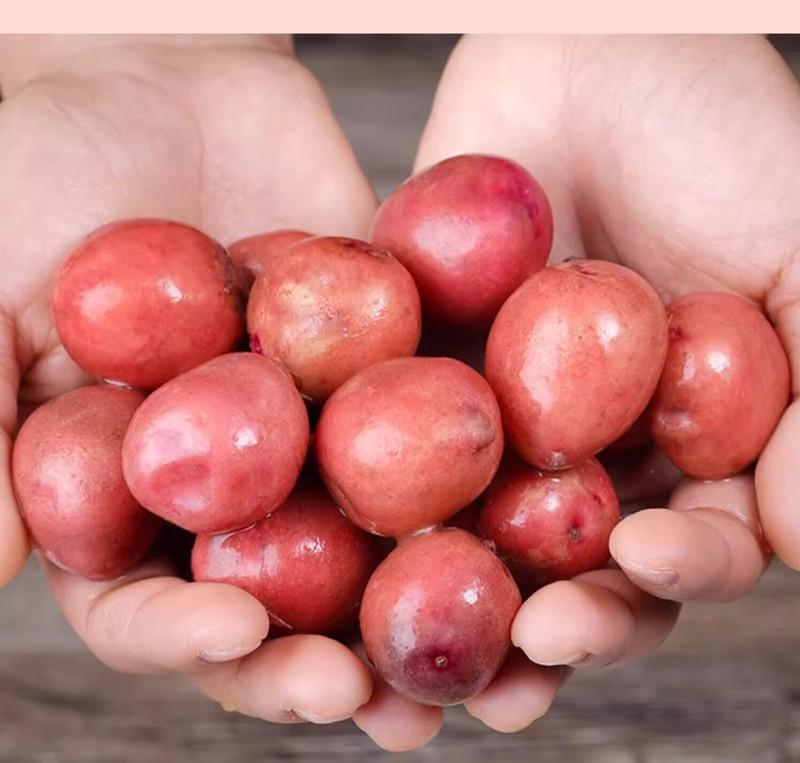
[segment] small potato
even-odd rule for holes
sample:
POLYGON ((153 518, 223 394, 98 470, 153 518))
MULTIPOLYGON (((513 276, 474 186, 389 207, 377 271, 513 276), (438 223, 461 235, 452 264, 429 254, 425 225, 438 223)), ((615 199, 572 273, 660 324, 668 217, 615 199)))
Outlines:
POLYGON ((293 376, 302 395, 311 401, 321 402, 358 371, 382 360, 413 355, 419 342, 421 329, 420 301, 413 279, 401 264, 390 255, 358 240, 334 237, 313 237, 294 244, 264 266, 250 293, 247 321, 252 351, 279 360, 293 376))
POLYGON ((89 236, 68 256, 55 277, 52 308, 55 325, 66 352, 90 375, 144 389, 151 389, 205 361, 234 349, 244 333, 243 281, 241 272, 233 266, 222 246, 198 230, 179 223, 162 220, 139 219, 123 221, 104 226, 89 236))
POLYGON ((509 651, 511 624, 521 603, 519 590, 506 567, 479 539, 458 528, 445 528, 403 540, 378 567, 368 583, 361 605, 360 624, 366 654, 382 678, 399 693, 424 704, 447 706, 463 702, 484 690, 501 668, 509 651))
POLYGON ((340 511, 322 486, 310 480, 301 480, 286 502, 273 514, 248 528, 230 534, 197 537, 192 554, 192 567, 195 580, 227 583, 239 587, 255 596, 269 612, 272 625, 270 634, 300 633, 339 634, 357 625, 359 604, 368 580, 379 561, 378 539, 353 525, 340 511))
POLYGON ((309 422, 305 407, 288 374, 271 361, 250 353, 231 353, 214 359, 175 378, 151 394, 134 416, 123 444, 123 466, 126 482, 141 504, 173 524, 196 534, 211 534, 234 531, 263 519, 287 499, 300 474, 309 444, 309 422))
POLYGON ((162 522, 140 507, 124 483, 121 458, 123 438, 130 420, 143 398, 138 392, 119 387, 100 385, 81 388, 50 400, 37 408, 22 425, 14 444, 12 463, 15 489, 21 512, 35 543, 46 557, 59 567, 92 580, 114 579, 133 569, 153 545, 162 522))
POLYGON ((264 267, 270 263, 288 248, 299 241, 311 237, 311 234, 302 231, 291 229, 281 229, 240 239, 228 246, 229 256, 234 264, 247 270, 253 278, 258 276, 264 267))
POLYGON ((506 433, 518 454, 533 466, 548 471, 569 468, 591 457, 626 433, 645 409, 655 389, 664 363, 668 343, 666 312, 656 292, 638 274, 624 267, 606 261, 578 260, 543 269, 519 288, 504 305, 491 328, 486 351, 486 375, 499 400, 506 433))
POLYGON ((495 474, 503 451, 503 433, 498 405, 488 384, 480 375, 461 362, 452 359, 411 357, 387 361, 367 368, 349 380, 333 394, 324 407, 315 434, 316 452, 321 474, 331 494, 353 522, 371 532, 396 538, 445 521, 480 495, 495 474))
POLYGON ((547 196, 537 181, 519 164, 504 158, 481 155, 462 155, 447 159, 415 175, 394 191, 381 205, 372 222, 369 239, 376 247, 390 251, 410 271, 420 291, 425 318, 453 325, 477 326, 488 325, 508 296, 531 274, 545 266, 551 247, 553 234, 552 212, 547 196))
POLYGON ((597 460, 590 459, 570 469, 554 473, 543 472, 515 459, 508 459, 488 490, 480 516, 480 535, 494 543, 498 555, 508 566, 524 595, 529 595, 538 587, 557 580, 569 579, 583 573, 604 567, 610 558, 609 541, 611 533, 620 520, 620 509, 611 479, 597 460))
POLYGON ((789 402, 790 386, 789 362, 779 337, 759 310, 743 298, 726 293, 707 292, 690 294, 669 305, 669 348, 663 373, 650 409, 653 440, 674 465, 691 476, 702 479, 719 479, 735 475, 758 458, 789 402))

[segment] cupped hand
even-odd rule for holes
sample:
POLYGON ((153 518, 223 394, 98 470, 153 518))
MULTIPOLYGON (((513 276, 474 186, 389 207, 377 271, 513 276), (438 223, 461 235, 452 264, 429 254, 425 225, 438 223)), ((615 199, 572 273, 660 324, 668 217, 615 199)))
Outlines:
MULTIPOLYGON (((790 356, 796 387, 800 374, 800 188, 795 177, 800 155, 800 88, 791 72, 765 39, 756 37, 595 37, 480 36, 463 38, 444 71, 417 157, 417 171, 455 154, 478 152, 507 156, 526 166, 546 188, 554 210, 555 237, 551 261, 587 257, 612 259, 640 272, 667 302, 692 291, 721 290, 740 294, 761 306, 775 325, 790 356)), ((471 712, 498 729, 520 708, 517 691, 529 670, 539 680, 531 664, 580 667, 623 664, 653 649, 669 635, 683 601, 726 601, 745 594, 771 562, 770 546, 788 563, 800 569, 800 518, 794 472, 800 457, 800 402, 787 411, 754 471, 718 482, 682 481, 663 508, 647 508, 623 519, 610 539, 614 566, 540 589, 523 604, 514 624, 512 639, 531 661, 516 660, 484 697, 470 703, 471 712)), ((652 498, 652 478, 674 487, 676 474, 653 463, 627 472, 626 499, 652 498)))
MULTIPOLYGON (((377 201, 315 78, 293 58, 290 39, 254 37, 88 37, 0 37, 0 143, 3 147, 3 170, 0 174, 0 247, 3 265, 0 287, 0 416, 4 468, 0 472, 0 584, 6 583, 24 563, 30 547, 15 504, 9 469, 9 448, 20 415, 51 397, 90 381, 63 352, 49 314, 51 281, 59 262, 84 235, 112 220, 135 217, 163 217, 195 225, 224 243, 275 228, 294 228, 327 234, 364 236, 377 201)), ((255 598, 231 586, 184 582, 167 559, 152 558, 118 581, 90 582, 43 561, 53 593, 71 625, 100 659, 120 672, 184 672, 225 707, 279 722, 330 722, 349 717, 371 696, 371 677, 360 659, 341 643, 318 636, 294 636, 261 644, 269 628, 267 612, 255 598)))

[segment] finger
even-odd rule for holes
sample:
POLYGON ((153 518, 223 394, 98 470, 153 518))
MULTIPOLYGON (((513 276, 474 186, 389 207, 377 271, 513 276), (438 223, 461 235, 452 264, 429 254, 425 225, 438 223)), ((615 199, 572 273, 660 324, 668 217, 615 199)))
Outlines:
POLYGON ((390 687, 369 664, 361 644, 351 646, 370 673, 372 678, 373 689, 369 701, 357 709, 353 717, 353 722, 380 747, 391 752, 403 752, 413 750, 423 746, 437 735, 442 726, 443 712, 441 707, 424 705, 403 696, 390 687))
POLYGON ((294 635, 268 641, 255 652, 240 660, 215 667, 192 676, 193 682, 206 694, 227 710, 277 723, 297 723, 305 721, 322 724, 337 722, 352 717, 358 708, 369 700, 372 688, 369 672, 356 655, 341 643, 322 636, 312 635, 294 635))
POLYGON ((116 581, 94 582, 64 571, 41 558, 51 590, 67 620, 90 649, 99 659, 118 671, 136 673, 186 672, 200 669, 209 664, 233 660, 255 651, 269 632, 269 620, 266 610, 254 597, 234 587, 215 583, 189 583, 174 576, 171 566, 161 561, 151 561, 116 581))
POLYGON ((629 662, 654 649, 663 642, 675 623, 681 607, 676 603, 657 599, 640 590, 619 570, 605 569, 583 574, 572 580, 552 583, 539 590, 523 603, 512 625, 512 642, 523 650, 530 660, 540 665, 601 666, 617 665, 629 662))
POLYGON ((557 692, 570 675, 571 669, 564 667, 546 668, 532 663, 522 651, 514 649, 500 672, 487 689, 476 697, 464 703, 465 709, 473 716, 495 731, 506 733, 513 733, 525 729, 548 711, 557 692))
POLYGON ((11 317, 4 313, 0 313, 0 542, 4 551, 0 555, 0 588, 4 587, 21 570, 30 553, 30 540, 17 506, 13 483, 11 460, 12 440, 16 427, 17 417, 17 399, 20 377, 20 362, 17 351, 14 325, 11 317))
POLYGON ((676 601, 729 601, 745 594, 761 576, 769 563, 770 555, 761 539, 752 475, 743 475, 722 481, 706 482, 687 480, 674 492, 667 509, 648 509, 628 517, 615 528, 610 540, 610 549, 614 559, 635 584, 655 596, 676 601))

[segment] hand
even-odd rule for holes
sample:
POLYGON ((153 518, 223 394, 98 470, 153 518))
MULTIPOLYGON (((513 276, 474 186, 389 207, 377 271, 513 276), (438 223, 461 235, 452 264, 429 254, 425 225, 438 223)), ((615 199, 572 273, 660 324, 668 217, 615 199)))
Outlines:
MULTIPOLYGON (((459 153, 480 152, 509 156, 523 164, 541 181, 552 201, 555 220, 554 261, 585 256, 612 259, 641 272, 667 301, 689 292, 711 289, 735 292, 758 302, 775 324, 790 355, 795 378, 800 376, 800 189, 795 177, 800 155, 800 89, 790 71, 765 39, 753 37, 477 37, 463 38, 447 65, 419 151, 416 170, 459 153)), ((800 409, 796 402, 788 409, 757 467, 755 484, 751 472, 720 483, 683 482, 664 509, 645 509, 622 521, 611 538, 611 551, 620 569, 601 570, 543 588, 524 603, 513 628, 513 639, 533 662, 548 665, 617 665, 635 658, 660 644, 673 626, 681 601, 725 601, 741 596, 758 580, 771 558, 762 540, 758 509, 767 541, 786 562, 800 569, 800 514, 797 510, 795 465, 800 462, 800 409)), ((495 728, 518 710, 518 697, 496 685, 491 710, 474 703, 475 714, 495 728)), ((522 663, 512 680, 524 683, 522 663)))
MULTIPOLYGON (((56 336, 49 312, 51 278, 62 257, 89 231, 116 218, 163 216, 196 225, 224 243, 273 228, 295 227, 319 233, 364 236, 377 201, 316 80, 293 59, 288 38, 7 37, 0 39, 0 81, 5 99, 0 108, 0 143, 3 147, 3 170, 0 174, 0 242, 4 266, 0 284, 0 446, 4 450, 0 475, 0 584, 8 581, 26 560, 28 544, 13 496, 7 453, 19 414, 51 397, 89 381, 67 357, 56 336)), ((226 707, 279 722, 330 721, 348 717, 371 696, 371 679, 361 661, 342 644, 320 637, 291 637, 261 645, 268 628, 268 615, 256 599, 233 587, 181 581, 167 559, 153 558, 120 580, 94 584, 44 563, 49 583, 66 617, 96 656, 117 670, 135 672, 174 671, 191 674, 196 683, 226 707)))

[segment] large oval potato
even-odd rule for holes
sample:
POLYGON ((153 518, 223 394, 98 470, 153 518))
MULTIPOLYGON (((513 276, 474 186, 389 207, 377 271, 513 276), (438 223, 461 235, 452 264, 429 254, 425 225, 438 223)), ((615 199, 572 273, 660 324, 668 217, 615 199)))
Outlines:
POLYGON ((375 246, 390 252, 409 269, 420 291, 426 318, 451 324, 475 326, 489 323, 509 295, 530 275, 545 266, 551 247, 553 234, 552 212, 547 196, 537 181, 519 164, 501 157, 471 154, 448 158, 417 174, 401 185, 382 203, 372 222, 369 238, 375 246))
POLYGON ((536 467, 547 471, 569 468, 591 457, 625 433, 645 409, 657 385, 667 351, 667 316, 659 296, 643 278, 625 267, 604 261, 582 260, 549 267, 535 274, 510 297, 499 313, 491 329, 486 350, 486 375, 500 402, 505 430, 518 455, 536 467))
POLYGON ((193 227, 165 220, 138 219, 112 223, 93 232, 67 258, 55 276, 52 309, 56 329, 67 352, 86 372, 106 380, 121 382, 136 388, 151 389, 203 362, 233 349, 244 334, 243 277, 220 244, 193 227))
POLYGON ((132 419, 123 447, 123 469, 128 486, 144 507, 192 533, 213 534, 240 529, 264 518, 286 500, 301 473, 309 442, 309 422, 305 406, 290 377, 271 360, 249 353, 231 353, 214 359, 175 378, 151 394, 132 419))
POLYGON ((48 559, 62 568, 93 580, 113 579, 131 570, 151 548, 162 522, 139 505, 125 485, 122 469, 122 444, 129 422, 144 398, 139 393, 121 387, 100 385, 77 389, 44 403, 31 414, 20 429, 14 444, 12 462, 15 488, 20 509, 34 542, 48 559))
POLYGON ((719 292, 704 292, 684 296, 669 305, 669 348, 663 373, 649 412, 653 439, 673 464, 686 473, 700 479, 719 479, 738 473, 758 458, 789 402, 790 386, 789 362, 780 340, 772 326, 757 308, 741 297, 719 292))
POLYGON ((476 498, 488 485, 497 470, 503 449, 503 433, 498 405, 487 382, 467 365, 453 359, 412 357, 392 360, 371 366, 350 379, 331 396, 324 407, 315 434, 316 453, 322 478, 337 503, 356 524, 373 533, 397 537, 446 521, 476 498))
POLYGON ((314 237, 294 243, 264 266, 251 291, 248 305, 247 322, 252 351, 278 360, 290 371, 304 397, 316 402, 323 401, 349 378, 367 366, 387 359, 413 355, 419 342, 421 330, 420 300, 412 278, 406 269, 390 255, 358 240, 336 237, 314 237))

